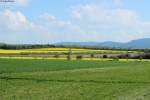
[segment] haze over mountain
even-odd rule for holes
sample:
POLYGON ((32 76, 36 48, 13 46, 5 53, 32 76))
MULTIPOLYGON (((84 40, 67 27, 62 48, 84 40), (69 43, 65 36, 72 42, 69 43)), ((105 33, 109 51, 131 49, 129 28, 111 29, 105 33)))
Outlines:
POLYGON ((69 45, 82 46, 90 46, 105 47, 109 47, 124 48, 135 48, 142 49, 149 48, 150 50, 150 38, 144 38, 142 39, 133 40, 131 41, 126 43, 114 42, 110 41, 102 42, 66 42, 56 43, 56 45, 64 45, 71 46, 69 45))

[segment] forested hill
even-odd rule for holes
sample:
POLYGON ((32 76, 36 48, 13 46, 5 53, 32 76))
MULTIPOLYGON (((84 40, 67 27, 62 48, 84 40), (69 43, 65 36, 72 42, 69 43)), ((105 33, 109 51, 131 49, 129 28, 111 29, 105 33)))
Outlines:
POLYGON ((0 49, 9 49, 7 50, 12 49, 31 49, 40 48, 44 48, 55 47, 55 45, 45 44, 46 45, 38 44, 8 44, 0 43, 0 49))

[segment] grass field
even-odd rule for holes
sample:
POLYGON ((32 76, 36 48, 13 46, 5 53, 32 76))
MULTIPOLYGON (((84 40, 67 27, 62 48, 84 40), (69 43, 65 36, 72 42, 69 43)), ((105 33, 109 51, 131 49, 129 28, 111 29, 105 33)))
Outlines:
POLYGON ((76 61, 54 60, 18 60, 0 59, 0 100, 150 100, 150 62, 130 62, 108 61, 76 61))

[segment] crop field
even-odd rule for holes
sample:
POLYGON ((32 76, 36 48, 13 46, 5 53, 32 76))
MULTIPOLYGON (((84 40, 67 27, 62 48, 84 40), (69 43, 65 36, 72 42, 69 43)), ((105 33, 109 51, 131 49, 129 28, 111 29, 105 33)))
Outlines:
MULTIPOLYGON (((87 49, 71 48, 41 48, 37 49, 30 49, 14 50, 8 50, 0 49, 0 58, 3 59, 52 59, 50 60, 59 59, 64 60, 68 59, 68 55, 70 55, 71 60, 76 60, 79 55, 82 59, 83 60, 104 60, 104 59, 100 59, 105 55, 109 57, 106 58, 109 58, 111 56, 116 56, 120 54, 137 54, 141 52, 135 51, 131 51, 115 50, 108 50, 92 49, 87 49)), ((106 60, 111 60, 109 59, 105 59, 106 60)))
MULTIPOLYGON (((38 49, 30 49, 16 50, 6 50, 0 49, 0 53, 4 54, 3 53, 5 54, 6 53, 10 54, 8 53, 54 53, 58 52, 59 53, 63 52, 67 52, 71 49, 67 48, 42 48, 38 49)), ((84 53, 88 52, 92 52, 107 53, 117 53, 128 52, 126 51, 112 50, 102 50, 88 49, 82 49, 72 48, 71 51, 74 52, 84 52, 82 53, 86 52, 84 53)))
POLYGON ((130 62, 126 61, 121 62, 119 61, 82 61, 84 60, 77 61, 55 60, 34 60, 0 59, 0 100, 150 100, 150 62, 144 61, 134 61, 130 62))

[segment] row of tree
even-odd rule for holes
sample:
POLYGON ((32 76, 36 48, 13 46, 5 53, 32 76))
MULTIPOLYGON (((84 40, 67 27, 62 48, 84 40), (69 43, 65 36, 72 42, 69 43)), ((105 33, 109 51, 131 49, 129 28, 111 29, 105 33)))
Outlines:
POLYGON ((25 44, 19 45, 15 44, 17 45, 4 44, 0 44, 0 49, 12 50, 23 49, 29 49, 42 48, 46 48, 55 47, 55 45, 45 44, 46 45, 36 44, 25 44))

